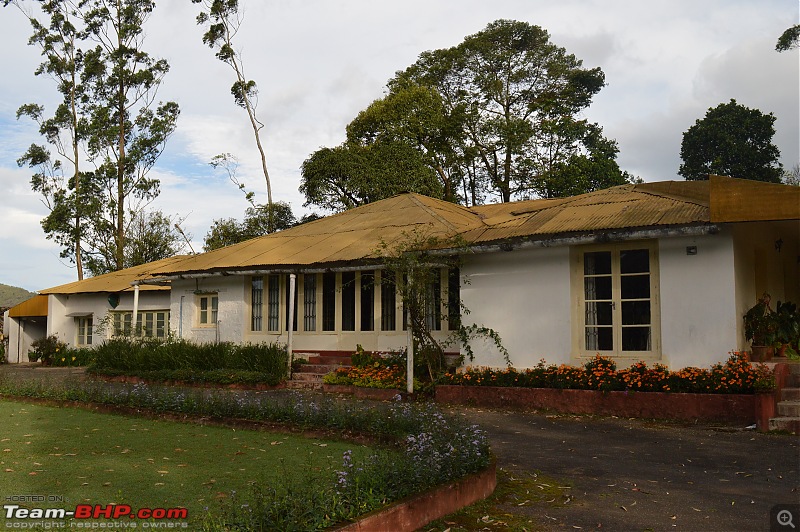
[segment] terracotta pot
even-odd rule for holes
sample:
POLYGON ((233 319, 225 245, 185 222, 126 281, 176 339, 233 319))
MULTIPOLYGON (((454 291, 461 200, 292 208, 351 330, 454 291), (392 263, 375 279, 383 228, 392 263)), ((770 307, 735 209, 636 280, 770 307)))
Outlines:
POLYGON ((771 360, 773 356, 774 350, 773 346, 760 346, 752 345, 751 348, 752 349, 750 358, 752 362, 763 362, 771 360))
POLYGON ((777 350, 774 355, 777 357, 785 357, 785 352, 788 346, 788 344, 781 344, 781 345, 777 350))

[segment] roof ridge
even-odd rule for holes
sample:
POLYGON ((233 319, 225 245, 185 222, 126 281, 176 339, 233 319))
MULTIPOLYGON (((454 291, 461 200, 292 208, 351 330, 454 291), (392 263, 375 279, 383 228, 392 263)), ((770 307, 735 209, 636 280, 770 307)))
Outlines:
MULTIPOLYGON (((413 202, 437 220, 449 227, 456 235, 464 232, 448 220, 439 214, 431 207, 427 205, 418 198, 416 193, 409 192, 408 194, 413 202)), ((437 202, 446 203, 455 207, 474 217, 483 224, 485 223, 479 214, 474 212, 467 208, 453 203, 426 196, 424 196, 437 202)))

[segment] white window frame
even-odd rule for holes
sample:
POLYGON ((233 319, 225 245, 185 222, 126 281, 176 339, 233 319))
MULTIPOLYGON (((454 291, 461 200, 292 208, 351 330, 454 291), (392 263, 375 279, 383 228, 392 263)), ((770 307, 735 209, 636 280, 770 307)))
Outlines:
POLYGON ((93 315, 76 317, 75 316, 76 340, 75 345, 80 346, 91 346, 93 342, 93 315))
MULTIPOLYGON (((155 310, 142 310, 137 313, 137 327, 141 332, 141 337, 154 338, 165 338, 169 336, 170 313, 170 309, 157 309, 155 310), (163 325, 159 327, 158 314, 163 314, 163 325), (146 323, 151 323, 152 327, 148 328, 146 323)), ((136 331, 132 331, 132 311, 112 311, 110 336, 131 336, 136 331)))
POLYGON ((581 361, 599 354, 623 362, 634 363, 640 361, 653 362, 662 360, 661 336, 660 295, 658 244, 656 240, 641 241, 573 247, 570 251, 572 302, 572 350, 575 358, 581 361), (620 251, 646 249, 649 253, 650 297, 650 351, 622 351, 622 313, 621 280, 620 251), (613 350, 587 349, 585 340, 586 318, 586 300, 584 288, 584 255, 589 252, 611 252, 612 304, 612 318, 613 350))
POLYGON ((219 300, 218 293, 207 293, 205 294, 196 295, 196 307, 197 311, 196 318, 196 322, 195 326, 199 328, 214 328, 218 319, 219 305, 219 300), (205 301, 205 309, 203 306, 205 301))

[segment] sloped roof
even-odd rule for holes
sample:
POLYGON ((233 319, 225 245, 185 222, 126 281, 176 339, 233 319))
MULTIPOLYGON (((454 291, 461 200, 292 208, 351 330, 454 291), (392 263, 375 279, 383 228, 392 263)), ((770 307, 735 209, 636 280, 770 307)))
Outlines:
POLYGON ((201 254, 188 257, 176 263, 153 269, 153 273, 166 275, 178 273, 257 269, 261 267, 298 267, 316 264, 340 264, 377 258, 375 253, 382 242, 390 243, 402 238, 404 233, 418 232, 426 236, 446 238, 484 225, 479 215, 462 206, 412 193, 405 193, 288 229, 201 254))
POLYGON ((731 179, 712 175, 710 180, 711 190, 710 216, 713 222, 731 222, 754 221, 783 220, 800 220, 800 187, 769 183, 741 180, 736 180, 735 186, 731 186, 731 179))
MULTIPOLYGON (((85 279, 80 281, 76 281, 40 291, 40 294, 66 294, 107 292, 111 293, 134 290, 130 283, 150 277, 151 272, 159 269, 166 268, 186 257, 180 255, 145 264, 85 279)), ((147 285, 142 285, 141 290, 169 290, 169 286, 147 285)))
POLYGON ((44 317, 48 316, 48 298, 44 295, 36 295, 14 306, 9 309, 9 317, 44 317))

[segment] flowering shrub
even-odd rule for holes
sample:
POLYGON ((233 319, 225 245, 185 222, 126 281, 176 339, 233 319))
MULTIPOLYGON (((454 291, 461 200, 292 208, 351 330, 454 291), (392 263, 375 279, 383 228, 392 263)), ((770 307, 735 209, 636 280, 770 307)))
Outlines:
POLYGON ((30 346, 33 350, 28 353, 29 360, 33 362, 40 361, 45 365, 51 364, 55 358, 60 358, 67 349, 67 344, 63 342, 54 334, 49 336, 33 341, 30 346))
POLYGON ((373 365, 364 367, 339 368, 323 377, 323 382, 327 384, 352 385, 361 387, 390 389, 395 388, 401 389, 406 387, 406 368, 395 364, 387 364, 383 362, 375 362, 373 365))
POLYGON ((86 366, 92 362, 92 350, 87 348, 72 348, 68 347, 58 353, 52 359, 52 366, 69 367, 86 366))
POLYGON ((447 373, 439 379, 438 384, 485 386, 505 386, 613 391, 620 390, 655 392, 707 393, 727 393, 746 394, 772 390, 775 386, 774 374, 764 364, 752 364, 740 353, 734 351, 725 363, 717 363, 709 369, 689 367, 674 372, 659 363, 649 368, 645 362, 638 362, 626 369, 617 370, 614 361, 596 354, 583 368, 566 365, 546 365, 542 360, 536 367, 520 371, 510 367, 502 370, 483 367, 479 368, 468 368, 463 372, 447 373))

